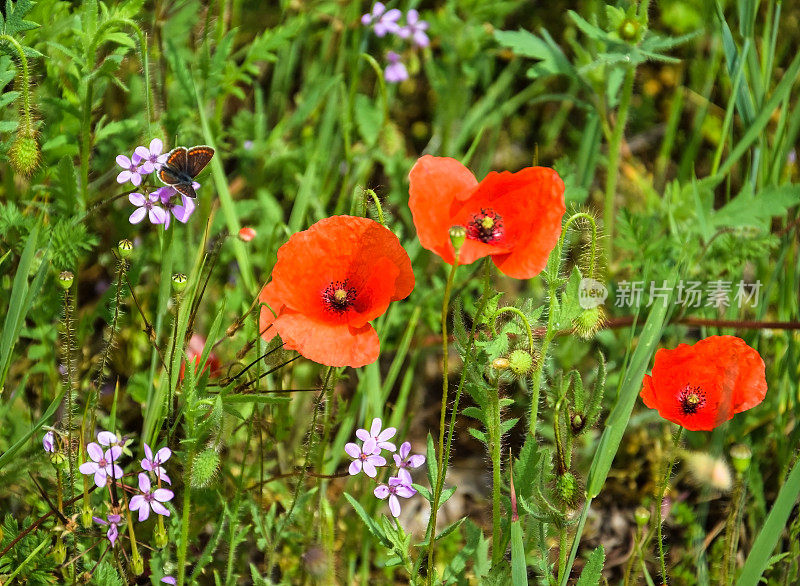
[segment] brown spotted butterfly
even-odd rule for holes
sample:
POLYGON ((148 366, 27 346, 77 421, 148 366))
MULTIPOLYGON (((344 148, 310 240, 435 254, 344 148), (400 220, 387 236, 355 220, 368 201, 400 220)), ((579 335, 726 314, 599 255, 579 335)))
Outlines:
POLYGON ((194 179, 205 167, 214 156, 215 150, 209 146, 201 145, 189 148, 183 147, 178 147, 170 151, 166 161, 158 171, 159 178, 163 183, 172 187, 179 192, 191 198, 196 198, 197 195, 193 186, 194 179))

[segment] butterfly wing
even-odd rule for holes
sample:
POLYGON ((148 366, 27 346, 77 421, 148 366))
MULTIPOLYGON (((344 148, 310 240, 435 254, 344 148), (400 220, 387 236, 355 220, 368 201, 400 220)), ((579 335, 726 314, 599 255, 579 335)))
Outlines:
POLYGON ((171 185, 174 189, 184 195, 193 199, 197 197, 197 194, 191 182, 184 182, 182 183, 176 183, 171 185))
POLYGON ((208 146, 201 145, 190 148, 187 153, 187 163, 186 170, 187 174, 193 178, 197 176, 201 172, 214 156, 215 150, 208 146))
POLYGON ((165 165, 158 170, 158 177, 164 184, 174 186, 182 182, 185 182, 185 178, 182 177, 172 168, 165 165))
POLYGON ((186 173, 188 170, 188 151, 186 147, 177 147, 168 154, 167 159, 164 165, 170 167, 179 173, 186 173))

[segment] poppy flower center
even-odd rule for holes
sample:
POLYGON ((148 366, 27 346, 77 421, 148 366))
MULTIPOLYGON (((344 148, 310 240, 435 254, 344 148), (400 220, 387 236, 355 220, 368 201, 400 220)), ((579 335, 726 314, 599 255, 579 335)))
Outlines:
POLYGON ((678 399, 684 415, 691 415, 696 413, 706 404, 706 397, 700 387, 692 387, 688 385, 680 392, 678 399))
POLYGON ((343 281, 336 281, 329 284, 323 292, 322 297, 326 308, 337 313, 342 313, 349 309, 354 304, 357 294, 355 287, 349 287, 346 279, 343 281))
POLYGON ((490 244, 500 240, 504 234, 504 226, 502 217, 492 209, 486 209, 482 208, 479 213, 474 214, 466 226, 468 238, 490 244))

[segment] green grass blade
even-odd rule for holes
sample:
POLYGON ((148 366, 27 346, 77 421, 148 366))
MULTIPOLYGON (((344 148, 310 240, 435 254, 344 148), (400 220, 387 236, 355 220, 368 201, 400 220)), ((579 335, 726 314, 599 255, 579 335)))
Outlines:
POLYGON ((511 522, 511 552, 512 582, 513 586, 527 586, 528 584, 523 533, 520 520, 511 522))
POLYGON ((60 405, 65 391, 63 389, 53 400, 36 424, 6 451, 0 457, 0 471, 6 465, 25 444, 33 434, 37 432, 53 415, 60 405))
POLYGON ((755 541, 736 584, 738 586, 757 586, 769 562, 770 556, 780 539, 786 524, 797 500, 800 495, 800 460, 797 459, 785 483, 781 488, 770 512, 755 541))

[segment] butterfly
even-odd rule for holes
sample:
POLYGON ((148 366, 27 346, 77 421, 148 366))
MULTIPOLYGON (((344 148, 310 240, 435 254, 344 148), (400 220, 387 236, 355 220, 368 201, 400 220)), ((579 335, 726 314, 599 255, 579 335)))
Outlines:
POLYGON ((193 186, 194 179, 207 165, 214 155, 214 149, 208 146, 201 145, 189 148, 183 147, 177 147, 168 154, 167 159, 158 172, 158 177, 163 183, 172 187, 179 192, 191 198, 196 198, 197 195, 193 186))

